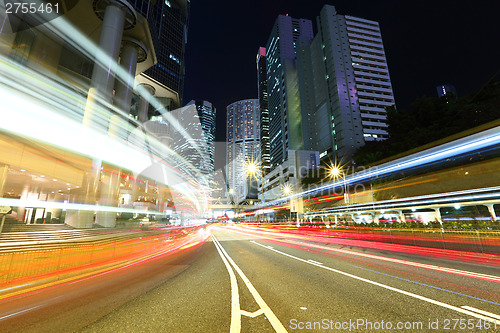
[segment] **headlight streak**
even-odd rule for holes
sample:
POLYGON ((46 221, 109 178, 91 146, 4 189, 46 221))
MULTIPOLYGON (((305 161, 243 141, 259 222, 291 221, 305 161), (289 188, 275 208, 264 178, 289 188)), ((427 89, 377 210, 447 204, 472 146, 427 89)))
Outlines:
MULTIPOLYGON (((391 274, 383 273, 378 271, 365 268, 360 266, 352 265, 350 265, 359 269, 360 269, 372 272, 377 274, 386 276, 400 280, 424 286, 430 288, 447 292, 462 296, 481 301, 497 305, 500 305, 500 303, 481 298, 476 297, 448 289, 442 288, 428 284, 409 279, 402 278, 391 274)), ((463 285, 457 285, 462 288, 463 288, 463 285)))
MULTIPOLYGON (((70 87, 58 77, 48 78, 48 71, 42 75, 30 69, 12 62, 2 57, 0 61, 0 79, 4 77, 3 84, 13 87, 36 99, 38 103, 43 102, 51 109, 59 109, 66 118, 69 116, 78 123, 82 121, 84 107, 86 102, 87 89, 75 86, 70 87), (40 87, 41 91, 33 92, 33 86, 40 87)), ((69 23, 63 15, 46 23, 44 27, 89 59, 93 59, 98 64, 110 64, 114 61, 103 53, 97 45, 69 23)), ((207 210, 209 203, 206 190, 196 182, 193 189, 189 184, 178 185, 178 190, 190 199, 198 211, 202 212, 207 210)), ((100 130, 106 137, 110 114, 121 114, 121 111, 111 104, 97 101, 100 107, 97 111, 98 119, 97 124, 93 125, 93 130, 100 130)), ((176 160, 180 160, 185 169, 184 175, 198 180, 201 176, 197 168, 170 149, 166 155, 161 143, 157 142, 153 145, 161 147, 162 154, 155 153, 159 156, 169 156, 176 160)), ((162 109, 163 105, 153 95, 138 85, 137 92, 157 109, 162 109)), ((191 139, 189 134, 177 120, 169 112, 162 115, 170 124, 186 137, 191 139)), ((128 73, 116 63, 114 63, 116 78, 124 82, 128 82, 128 73)), ((193 145, 194 140, 188 140, 190 145, 201 154, 200 146, 193 145)), ((45 114, 45 120, 49 119, 51 115, 45 114)), ((84 87, 84 81, 77 83, 84 87)), ((10 131, 16 133, 15 129, 10 127, 10 131)), ((17 133, 25 135, 22 130, 17 133)), ((114 163, 120 167, 124 164, 114 163)), ((101 160, 112 162, 107 159, 103 158, 101 160)), ((94 156, 87 151, 88 156, 94 156)), ((17 114, 22 112, 8 112, 17 114)), ((151 137, 149 141, 156 141, 151 137)), ((136 122, 137 127, 142 125, 136 122)), ((174 188, 176 185, 168 184, 174 188)), ((141 149, 143 155, 145 149, 141 149)), ((14 91, 9 91, 10 95, 14 91)))
MULTIPOLYGON (((330 201, 336 200, 343 199, 343 194, 333 193, 335 194, 330 194, 303 200, 305 205, 313 205, 319 202, 330 201)), ((398 188, 426 183, 436 182, 440 179, 436 178, 433 178, 428 180, 412 182, 407 184, 401 185, 388 186, 380 187, 376 189, 369 190, 373 193, 398 188)), ((360 193, 349 194, 351 197, 359 194, 360 193)), ((402 199, 395 199, 391 201, 404 200, 402 199)))
MULTIPOLYGON (((472 203, 478 201, 491 201, 500 197, 500 185, 492 187, 441 193, 412 197, 403 198, 372 202, 339 206, 330 209, 326 208, 316 211, 306 212, 305 215, 319 216, 350 211, 351 212, 356 212, 386 210, 397 208, 409 209, 410 207, 417 208, 429 208, 426 206, 452 204, 457 202, 472 203), (477 194, 482 192, 488 192, 490 193, 477 194)), ((341 195, 328 195, 317 198, 306 199, 307 205, 313 205, 318 202, 338 200, 344 197, 341 195), (318 201, 309 203, 312 200, 318 201)), ((272 208, 277 210, 287 208, 286 204, 281 206, 273 206, 272 208)), ((246 213, 246 215, 254 215, 258 210, 246 213)))
MULTIPOLYGON (((476 134, 434 147, 421 152, 386 163, 376 167, 374 171, 370 169, 356 173, 345 178, 345 183, 349 185, 361 182, 372 178, 381 176, 411 168, 417 167, 458 155, 471 152, 492 146, 500 143, 500 128, 496 127, 476 134)), ((305 191, 269 202, 259 207, 265 207, 275 205, 281 202, 311 194, 343 186, 344 180, 340 181, 336 181, 318 188, 305 191)))
POLYGON ((87 204, 75 203, 64 202, 48 201, 44 201, 24 199, 0 198, 0 205, 16 207, 31 207, 51 209, 73 210, 94 211, 110 212, 123 213, 130 213, 158 215, 163 215, 164 213, 159 211, 149 210, 145 210, 128 208, 124 208, 109 206, 103 206, 87 204))
MULTIPOLYGON (((130 145, 110 137, 103 129, 95 128, 86 128, 81 126, 83 98, 56 84, 48 78, 40 75, 25 68, 21 68, 1 58, 1 81, 5 86, 0 91, 0 97, 3 101, 4 105, 2 114, 3 120, 0 124, 0 128, 12 133, 42 141, 53 145, 116 165, 140 175, 154 160, 160 163, 165 173, 169 174, 169 178, 153 179, 162 182, 166 179, 175 179, 167 184, 187 197, 188 197, 198 211, 205 211, 208 206, 208 200, 205 189, 201 189, 198 183, 186 182, 187 177, 180 172, 175 170, 156 156, 173 156, 170 160, 180 159, 180 156, 152 137, 148 137, 148 142, 152 155, 143 148, 130 145), (25 87, 25 82, 33 82, 33 79, 38 87, 42 87, 42 92, 25 87), (10 81, 5 78, 17 78, 17 81, 10 81), (23 91, 22 96, 17 91, 23 91), (42 121, 44 126, 39 126, 42 121), (205 194, 200 197, 200 192, 205 194)), ((189 168, 190 164, 184 160, 179 163, 189 168)))
MULTIPOLYGON (((375 259, 377 260, 421 268, 474 278, 480 279, 496 283, 500 283, 500 277, 491 275, 467 271, 417 262, 361 252, 353 251, 340 248, 334 248, 316 244, 301 242, 305 240, 310 240, 318 243, 318 238, 314 237, 310 238, 298 235, 294 235, 297 240, 289 239, 283 239, 283 235, 289 235, 280 231, 271 232, 259 231, 239 230, 233 227, 226 227, 233 231, 243 234, 252 234, 252 232, 260 234, 271 236, 270 242, 284 244, 284 246, 290 243, 308 248, 324 250, 329 252, 345 254, 349 256, 353 255, 358 257, 375 259)), ((396 249, 392 243, 390 247, 380 247, 380 244, 373 244, 375 248, 391 251, 399 251, 404 250, 401 252, 415 253, 411 250, 427 250, 424 255, 431 255, 436 257, 453 258, 468 261, 468 259, 462 251, 444 250, 440 250, 434 248, 420 249, 416 246, 400 246, 402 249, 396 249)), ((491 264, 497 265, 499 260, 498 256, 492 256, 491 264)), ((486 258, 487 256, 482 256, 472 253, 470 259, 477 257, 477 261, 482 257, 486 258)))
MULTIPOLYGON (((327 251, 320 249, 316 249, 309 247, 282 242, 278 240, 265 240, 271 243, 278 245, 301 250, 307 249, 312 252, 321 254, 325 254, 331 257, 358 263, 377 268, 377 269, 382 270, 396 272, 400 274, 413 276, 415 279, 407 279, 394 275, 352 264, 347 264, 350 266, 359 269, 372 272, 377 274, 420 285, 430 288, 443 291, 481 301, 497 305, 500 305, 500 303, 481 298, 447 289, 416 281, 418 279, 430 280, 438 284, 442 282, 439 276, 432 277, 422 274, 421 269, 417 269, 415 273, 411 273, 410 270, 394 269, 386 265, 380 264, 361 258, 356 258, 353 256, 347 256, 344 254, 336 254, 331 251, 327 251)), ((494 293, 472 287, 467 287, 463 284, 455 284, 447 281, 448 286, 452 285, 461 290, 466 289, 472 292, 488 294, 488 296, 498 298, 499 294, 494 293)))
MULTIPOLYGON (((348 206, 339 206, 338 208, 320 211, 323 214, 348 211, 360 211, 365 210, 370 211, 384 209, 388 209, 400 207, 412 207, 423 206, 449 204, 456 202, 460 202, 481 201, 492 200, 496 198, 500 198, 500 192, 496 192, 471 195, 462 195, 464 194, 491 191, 496 191, 500 190, 500 187, 492 187, 490 188, 486 188, 453 192, 444 193, 399 199, 359 204, 355 204, 348 206)), ((310 212, 309 215, 319 215, 314 212, 310 212)))
POLYGON ((310 237, 311 240, 320 240, 324 242, 353 246, 377 248, 377 243, 390 243, 394 245, 393 250, 402 250, 407 253, 405 246, 410 245, 411 252, 417 254, 428 255, 429 248, 433 249, 432 251, 442 252, 443 247, 449 251, 454 254, 459 254, 459 258, 468 260, 474 262, 493 264, 499 264, 500 262, 497 255, 493 253, 484 253, 484 248, 500 247, 500 237, 488 236, 481 239, 482 253, 476 252, 465 251, 464 248, 474 248, 478 245, 480 233, 475 233, 472 235, 454 233, 449 237, 443 237, 441 233, 426 232, 418 229, 388 232, 385 228, 345 227, 339 227, 330 229, 316 228, 299 228, 280 225, 266 226, 244 226, 254 232, 269 232, 277 234, 285 234, 289 237, 303 239, 310 237), (435 247, 429 245, 433 243, 440 249, 434 250, 435 247), (416 243, 423 246, 413 247, 416 243), (455 251, 461 248, 460 252, 455 251))
MULTIPOLYGON (((106 65, 115 62, 101 50, 98 45, 84 35, 70 23, 66 19, 63 15, 46 23, 45 27, 78 51, 83 55, 90 59, 94 59, 94 63, 102 65, 106 67, 106 65)), ((136 89, 138 93, 150 103, 155 109, 159 110, 163 109, 163 105, 154 96, 150 94, 148 90, 139 85, 136 89)), ((167 112, 167 113, 162 114, 170 124, 191 142, 193 141, 189 134, 179 122, 167 112)), ((128 82, 128 72, 116 63, 114 63, 116 78, 124 82, 128 82)), ((202 153, 200 147, 196 145, 192 147, 200 154, 202 153)), ((191 170, 197 170, 193 166, 191 170)))

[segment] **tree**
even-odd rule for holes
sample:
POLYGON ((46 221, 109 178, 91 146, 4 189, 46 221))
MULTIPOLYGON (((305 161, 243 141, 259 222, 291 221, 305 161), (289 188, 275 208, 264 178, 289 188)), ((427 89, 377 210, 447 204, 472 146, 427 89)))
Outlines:
POLYGON ((500 81, 490 81, 478 91, 458 99, 453 96, 446 96, 441 98, 421 97, 412 104, 409 111, 397 110, 393 107, 387 107, 387 118, 389 139, 382 141, 368 142, 354 154, 355 164, 362 165, 374 163, 380 160, 432 142, 500 118, 500 81))

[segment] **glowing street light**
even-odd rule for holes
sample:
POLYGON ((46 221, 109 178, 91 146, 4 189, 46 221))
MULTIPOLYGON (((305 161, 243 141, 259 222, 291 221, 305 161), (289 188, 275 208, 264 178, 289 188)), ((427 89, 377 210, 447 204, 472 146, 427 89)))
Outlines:
POLYGON ((344 199, 345 203, 349 203, 349 196, 347 190, 345 175, 345 173, 342 169, 341 167, 336 164, 334 164, 328 168, 328 173, 331 178, 334 179, 341 177, 343 178, 344 192, 344 199))
POLYGON ((334 179, 339 177, 342 173, 341 169, 339 167, 335 166, 332 166, 329 171, 330 177, 334 178, 334 179))
MULTIPOLYGON (((292 189, 290 185, 288 184, 287 184, 282 187, 282 193, 286 196, 288 196, 292 193, 292 189)), ((290 196, 289 204, 290 210, 289 218, 291 221, 292 209, 292 199, 290 196)))
MULTIPOLYGON (((246 179, 245 181, 248 188, 246 193, 253 195, 257 195, 258 200, 260 196, 259 189, 259 181, 261 177, 260 168, 260 164, 258 160, 251 159, 246 161, 245 164, 246 179)), ((253 205, 253 199, 251 203, 253 205)))
POLYGON ((251 161, 246 164, 246 170, 247 174, 254 176, 256 175, 258 170, 258 166, 256 162, 252 161, 251 161))
POLYGON ((288 185, 284 185, 283 188, 283 193, 288 196, 292 191, 291 188, 291 186, 287 184, 288 185))

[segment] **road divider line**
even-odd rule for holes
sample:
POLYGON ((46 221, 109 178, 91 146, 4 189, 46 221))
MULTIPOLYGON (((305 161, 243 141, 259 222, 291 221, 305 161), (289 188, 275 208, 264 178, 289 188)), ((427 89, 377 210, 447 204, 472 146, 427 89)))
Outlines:
POLYGON ((495 314, 487 311, 482 310, 469 306, 462 306, 462 308, 479 313, 496 319, 499 320, 500 320, 500 315, 495 314))
MULTIPOLYGON (((334 248, 292 240, 276 239, 276 241, 286 243, 295 244, 301 246, 339 253, 353 255, 360 257, 368 258, 410 266, 438 271, 447 273, 476 278, 493 282, 500 283, 500 277, 498 276, 491 275, 473 272, 456 269, 434 265, 415 262, 406 260, 387 257, 377 255, 342 249, 334 248)), ((248 236, 248 234, 237 230, 231 229, 231 231, 243 234, 248 236)), ((271 249, 269 246, 263 245, 263 247, 271 249)))
POLYGON ((0 320, 3 320, 20 314, 23 313, 33 310, 40 307, 41 306, 36 306, 34 307, 33 307, 23 310, 0 317, 0 320))
MULTIPOLYGON (((249 280, 240 268, 236 264, 233 259, 229 256, 225 250, 215 237, 213 234, 212 238, 215 244, 217 244, 222 252, 226 258, 236 271, 240 277, 244 282, 257 303, 269 321, 276 332, 281 333, 286 333, 287 331, 283 325, 277 317, 272 311, 249 280)), ((273 248, 269 250, 274 250, 273 248)))
MULTIPOLYGON (((478 313, 466 309, 442 302, 420 295, 413 293, 381 283, 374 281, 349 273, 326 266, 317 264, 305 259, 300 258, 278 250, 274 249, 270 249, 272 251, 277 253, 302 262, 312 265, 361 281, 377 286, 411 297, 436 305, 464 314, 480 319, 491 322, 496 322, 496 320, 491 317, 478 313)), ((254 241, 249 241, 261 247, 268 249, 268 247, 259 243, 254 241)))
POLYGON ((240 308, 238 287, 236 277, 234 272, 221 250, 220 245, 212 234, 212 239, 218 252, 222 259, 230 276, 231 290, 231 316, 230 333, 239 333, 241 329, 241 321, 240 308))
POLYGON ((323 263, 315 261, 311 259, 307 260, 312 263, 318 264, 319 265, 323 265, 323 263))
POLYGON ((242 315, 244 315, 248 317, 254 318, 264 313, 264 310, 262 309, 260 309, 254 312, 248 312, 244 310, 242 310, 240 311, 242 315))

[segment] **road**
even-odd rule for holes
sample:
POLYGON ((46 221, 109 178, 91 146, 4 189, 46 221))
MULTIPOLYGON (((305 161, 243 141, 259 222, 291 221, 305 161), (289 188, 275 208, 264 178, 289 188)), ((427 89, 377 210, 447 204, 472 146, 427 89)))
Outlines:
POLYGON ((341 243, 327 244, 309 238, 302 240, 288 235, 238 227, 215 227, 208 242, 184 250, 173 257, 158 258, 140 265, 2 301, 0 305, 0 331, 11 332, 287 332, 301 331, 312 332, 493 332, 500 331, 500 268, 496 265, 465 261, 444 256, 430 256, 373 247, 349 246, 341 243))

